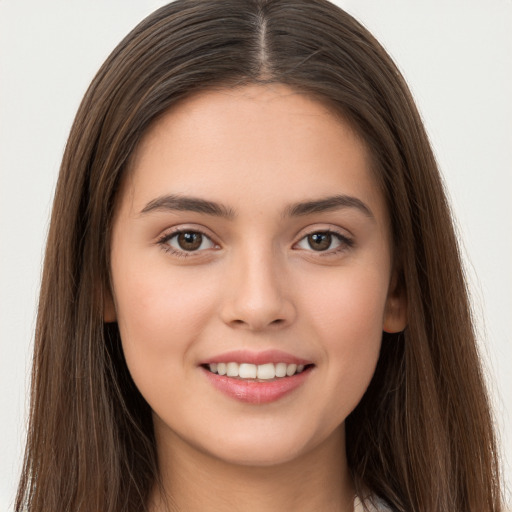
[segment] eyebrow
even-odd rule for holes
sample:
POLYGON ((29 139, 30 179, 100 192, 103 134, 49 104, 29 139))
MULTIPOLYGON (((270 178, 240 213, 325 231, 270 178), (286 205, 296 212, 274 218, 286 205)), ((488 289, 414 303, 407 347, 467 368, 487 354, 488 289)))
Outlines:
MULTIPOLYGON (((139 213, 144 214, 156 211, 190 211, 229 219, 233 219, 237 214, 234 210, 219 203, 199 198, 188 196, 172 195, 164 195, 152 200, 139 213)), ((299 202, 289 205, 284 211, 284 217, 291 217, 304 216, 312 214, 333 211, 348 208, 353 208, 358 210, 371 219, 375 218, 370 208, 362 201, 356 197, 345 195, 336 195, 323 198, 303 202, 299 202)))
POLYGON ((235 212, 230 208, 224 206, 218 203, 199 198, 177 195, 163 195, 151 201, 139 212, 143 214, 155 211, 167 211, 171 210, 182 211, 190 211, 215 216, 231 219, 235 216, 235 212))
POLYGON ((356 197, 345 195, 336 195, 305 202, 300 202, 290 205, 285 211, 285 216, 303 216, 317 213, 333 211, 348 208, 355 208, 371 219, 375 219, 375 218, 370 208, 362 201, 356 197))

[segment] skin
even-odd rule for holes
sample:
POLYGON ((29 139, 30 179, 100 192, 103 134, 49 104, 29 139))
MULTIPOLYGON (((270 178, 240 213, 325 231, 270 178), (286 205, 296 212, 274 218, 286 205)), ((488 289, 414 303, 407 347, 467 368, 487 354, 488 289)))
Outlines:
POLYGON ((367 148, 344 121, 330 114, 324 105, 283 85, 253 86, 200 93, 174 107, 149 130, 138 148, 122 188, 113 227, 111 270, 113 289, 105 311, 105 321, 118 321, 126 360, 135 383, 152 408, 164 494, 156 489, 151 502, 152 510, 165 510, 164 498, 171 495, 178 510, 272 510, 352 511, 353 491, 345 456, 344 421, 360 400, 369 383, 377 363, 383 330, 394 332, 405 328, 405 300, 394 288, 389 219, 383 197, 372 174, 367 148), (256 352, 276 348, 314 363, 302 386, 277 401, 266 404, 247 404, 225 395, 211 385, 199 364, 207 359, 238 348, 256 352), (194 211, 148 207, 151 203, 167 194, 195 197, 223 205, 229 217, 194 211), (341 194, 357 199, 367 208, 348 206, 300 215, 289 215, 290 205, 318 200, 341 194), (174 230, 204 233, 199 250, 183 250, 174 230), (327 237, 327 250, 313 250, 307 236, 314 233, 327 237))

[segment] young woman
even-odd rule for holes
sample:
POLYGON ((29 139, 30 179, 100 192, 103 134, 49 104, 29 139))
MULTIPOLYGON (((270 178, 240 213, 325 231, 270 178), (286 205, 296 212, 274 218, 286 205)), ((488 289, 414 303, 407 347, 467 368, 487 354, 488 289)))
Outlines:
POLYGON ((30 426, 25 461, 16 510, 122 511, 296 510, 501 511, 496 447, 454 231, 437 167, 412 98, 396 67, 375 39, 347 14, 324 0, 177 1, 155 12, 128 35, 106 61, 86 93, 70 135, 57 188, 46 255, 37 326, 30 426))

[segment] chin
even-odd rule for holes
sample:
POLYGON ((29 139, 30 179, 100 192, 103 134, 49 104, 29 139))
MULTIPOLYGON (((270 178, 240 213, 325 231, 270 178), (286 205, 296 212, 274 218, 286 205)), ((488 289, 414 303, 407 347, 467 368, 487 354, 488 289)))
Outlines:
POLYGON ((233 447, 221 453, 217 452, 212 456, 225 463, 236 465, 250 467, 269 467, 282 465, 299 458, 302 454, 304 447, 287 447, 265 446, 257 445, 253 443, 252 447, 246 445, 237 447, 233 447))
POLYGON ((208 445, 201 443, 200 450, 207 455, 228 464, 250 467, 268 467, 280 465, 306 457, 327 444, 331 445, 330 441, 334 441, 332 448, 339 446, 335 439, 342 440, 343 436, 338 435, 342 425, 331 432, 324 432, 323 434, 313 431, 278 428, 274 430, 267 428, 256 431, 247 429, 236 430, 220 434, 217 439, 210 439, 208 445))

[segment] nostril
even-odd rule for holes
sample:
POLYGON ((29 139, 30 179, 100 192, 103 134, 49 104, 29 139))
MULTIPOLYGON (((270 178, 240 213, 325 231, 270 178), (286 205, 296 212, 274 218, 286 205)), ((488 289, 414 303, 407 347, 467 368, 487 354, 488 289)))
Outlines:
POLYGON ((256 321, 252 322, 241 319, 234 319, 230 321, 230 325, 235 328, 247 328, 253 330, 260 330, 266 328, 270 328, 274 327, 275 328, 284 326, 286 323, 286 319, 280 318, 276 318, 278 319, 273 320, 268 323, 256 321))

